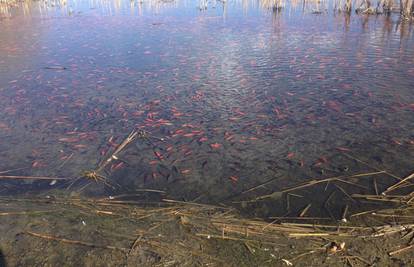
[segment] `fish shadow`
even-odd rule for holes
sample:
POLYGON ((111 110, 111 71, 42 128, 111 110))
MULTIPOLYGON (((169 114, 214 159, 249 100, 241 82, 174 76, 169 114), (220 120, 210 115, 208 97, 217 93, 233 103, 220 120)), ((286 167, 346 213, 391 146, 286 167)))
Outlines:
POLYGON ((5 267, 7 266, 6 263, 4 255, 2 251, 0 249, 0 267, 5 267))

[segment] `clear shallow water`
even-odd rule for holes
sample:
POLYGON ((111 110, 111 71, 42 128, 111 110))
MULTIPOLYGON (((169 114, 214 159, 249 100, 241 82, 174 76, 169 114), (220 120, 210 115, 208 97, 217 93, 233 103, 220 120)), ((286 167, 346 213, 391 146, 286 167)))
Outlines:
MULTIPOLYGON (((65 5, 57 3, 53 6, 34 2, 18 8, 3 8, 0 33, 0 170, 21 169, 7 174, 14 175, 79 177, 83 171, 96 169, 99 163, 135 128, 143 129, 152 136, 166 139, 150 143, 140 140, 128 147, 117 161, 102 173, 116 186, 116 190, 93 183, 84 188, 88 181, 78 180, 70 190, 106 195, 131 192, 141 188, 161 189, 176 198, 206 202, 230 202, 253 199, 311 179, 383 170, 403 178, 413 171, 414 145, 414 40, 411 25, 399 22, 398 16, 345 16, 331 13, 319 15, 311 13, 315 6, 289 5, 281 13, 275 13, 258 2, 242 2, 236 1, 209 3, 207 10, 201 11, 199 2, 183 1, 166 3, 156 2, 104 1, 69 1, 65 5), (273 180, 264 186, 245 192, 269 180, 273 180)), ((335 191, 335 206, 342 207, 349 199, 336 186, 330 185, 303 191, 290 205, 302 208, 305 203, 315 202, 309 213, 320 214, 318 207, 331 192, 335 191)), ((59 182, 51 186, 49 182, 4 180, 0 185, 1 194, 69 187, 69 183, 59 182)), ((248 207, 268 215, 285 208, 287 201, 280 201, 280 208, 273 200, 268 203, 255 203, 248 207)), ((348 193, 373 193, 373 176, 357 182, 366 188, 341 184, 348 193)), ((395 178, 383 174, 376 179, 380 190, 395 182, 395 178)))

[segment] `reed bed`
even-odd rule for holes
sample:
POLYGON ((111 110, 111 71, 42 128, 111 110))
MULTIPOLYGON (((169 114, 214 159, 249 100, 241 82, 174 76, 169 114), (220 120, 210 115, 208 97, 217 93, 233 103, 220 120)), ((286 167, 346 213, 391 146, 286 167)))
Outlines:
MULTIPOLYGON (((389 14, 395 12, 400 13, 402 17, 408 18, 414 15, 414 0, 379 0, 375 1, 363 0, 337 0, 333 1, 331 6, 329 1, 318 1, 314 0, 308 1, 303 1, 293 0, 289 1, 285 0, 261 0, 259 4, 263 8, 275 11, 280 11, 288 6, 292 6, 293 8, 300 7, 307 11, 317 14, 328 12, 328 8, 332 8, 336 12, 342 12, 350 14, 350 13, 354 12, 362 14, 374 15, 381 14, 389 14)), ((16 6, 20 3, 30 2, 26 0, 0 0, 0 4, 11 5, 16 6)), ((52 6, 59 4, 62 5, 66 5, 66 1, 57 0, 59 1, 51 1, 52 6)), ((200 8, 203 9, 208 9, 208 4, 203 2, 200 8)), ((49 4, 46 0, 44 4, 49 4)), ((226 1, 222 1, 225 6, 226 1)))

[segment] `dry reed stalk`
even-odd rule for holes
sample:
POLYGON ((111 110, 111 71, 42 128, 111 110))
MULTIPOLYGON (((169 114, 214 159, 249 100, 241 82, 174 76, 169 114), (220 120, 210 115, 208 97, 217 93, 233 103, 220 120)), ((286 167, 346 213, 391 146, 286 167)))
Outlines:
POLYGON ((346 233, 330 232, 316 232, 314 233, 289 233, 288 236, 291 237, 299 238, 304 237, 329 237, 333 236, 338 237, 350 237, 351 235, 346 233))
POLYGON ((275 221, 282 220, 331 220, 331 218, 321 217, 275 217, 271 216, 273 217, 269 217, 269 219, 274 219, 275 221))
POLYGON ((271 242, 258 240, 252 239, 243 238, 239 238, 227 236, 218 235, 214 234, 197 233, 194 235, 201 237, 203 237, 209 239, 213 238, 216 239, 220 239, 237 241, 244 242, 253 242, 262 244, 266 244, 275 246, 279 245, 281 245, 276 242, 271 242))
POLYGON ((188 202, 175 200, 169 199, 162 199, 163 202, 170 203, 174 203, 188 205, 192 205, 206 208, 215 209, 220 209, 229 210, 233 209, 232 207, 228 207, 218 206, 208 204, 204 204, 192 202, 188 202))
POLYGON ((131 143, 136 140, 136 139, 139 135, 140 132, 135 129, 131 131, 131 132, 116 148, 112 153, 110 157, 109 157, 104 161, 100 165, 96 171, 97 172, 99 172, 103 170, 108 164, 112 162, 112 160, 117 160, 118 158, 118 154, 126 147, 131 143))
MULTIPOLYGON (((338 228, 338 225, 330 225, 314 224, 296 223, 282 223, 281 225, 285 226, 286 227, 300 227, 304 229, 311 228, 311 229, 320 228, 338 228)), ((363 230, 370 229, 366 227, 354 226, 341 226, 342 229, 357 230, 363 230)))

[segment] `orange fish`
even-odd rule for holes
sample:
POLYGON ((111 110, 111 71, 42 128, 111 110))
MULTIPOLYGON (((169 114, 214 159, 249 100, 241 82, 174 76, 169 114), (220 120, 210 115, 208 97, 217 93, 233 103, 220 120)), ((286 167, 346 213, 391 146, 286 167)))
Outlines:
POLYGON ((204 142, 208 140, 208 138, 204 136, 205 137, 202 137, 197 141, 204 142))
POLYGON ((78 149, 82 149, 88 147, 86 145, 82 144, 77 144, 73 146, 73 148, 78 149))
POLYGON ((337 112, 341 112, 341 107, 339 103, 339 102, 332 100, 331 100, 326 103, 326 104, 328 108, 332 110, 337 112))
POLYGON ((295 155, 295 153, 291 152, 289 154, 288 152, 287 158, 290 159, 294 157, 295 155))
POLYGON ((163 156, 160 152, 154 151, 155 156, 161 161, 163 160, 163 156))
POLYGON ((113 164, 111 167, 111 171, 114 171, 119 169, 123 167, 124 165, 124 163, 122 162, 117 163, 119 164, 113 164))
POLYGON ((336 149, 342 152, 347 152, 351 151, 351 149, 344 147, 336 147, 336 149))
POLYGON ((58 141, 63 142, 72 143, 77 142, 80 140, 77 138, 59 138, 58 141))
POLYGON ((38 168, 43 167, 46 165, 43 163, 38 161, 34 161, 32 164, 33 169, 34 168, 38 168))
POLYGON ((210 144, 210 147, 214 149, 218 149, 221 148, 222 145, 218 143, 212 143, 214 144, 210 144))

